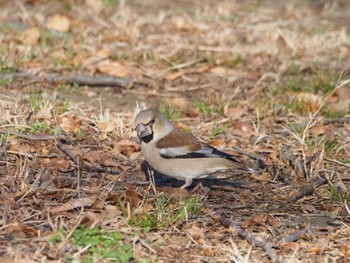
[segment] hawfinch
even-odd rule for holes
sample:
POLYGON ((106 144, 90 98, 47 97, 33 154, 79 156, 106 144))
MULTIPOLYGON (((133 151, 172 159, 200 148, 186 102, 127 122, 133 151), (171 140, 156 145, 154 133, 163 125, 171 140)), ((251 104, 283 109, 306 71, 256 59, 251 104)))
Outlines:
POLYGON ((208 177, 211 173, 239 168, 240 164, 232 155, 222 152, 208 145, 201 143, 194 137, 178 129, 162 114, 158 111, 153 109, 147 109, 139 113, 135 119, 135 123, 137 135, 141 142, 141 152, 148 163, 151 166, 157 171, 165 175, 178 179, 184 180, 185 184, 180 188, 184 189, 192 184, 193 179, 200 179, 208 177))

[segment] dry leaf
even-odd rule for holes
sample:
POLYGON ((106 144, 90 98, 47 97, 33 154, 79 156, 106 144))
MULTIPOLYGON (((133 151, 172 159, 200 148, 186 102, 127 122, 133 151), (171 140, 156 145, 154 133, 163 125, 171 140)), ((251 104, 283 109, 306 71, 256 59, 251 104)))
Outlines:
POLYGON ((33 119, 38 120, 50 120, 52 116, 51 115, 51 110, 48 108, 41 108, 33 117, 33 119))
POLYGON ((341 247, 341 251, 346 257, 350 257, 350 249, 348 245, 344 244, 342 244, 341 247))
POLYGON ((191 29, 191 25, 182 17, 175 17, 174 20, 174 24, 177 29, 181 30, 186 31, 190 29, 191 29))
POLYGON ((104 7, 103 1, 99 0, 86 0, 85 3, 92 9, 96 12, 98 13, 101 12, 104 7))
POLYGON ((110 158, 106 159, 102 164, 103 166, 114 167, 122 167, 118 162, 110 158))
POLYGON ((224 146, 225 144, 222 140, 218 139, 215 139, 211 141, 210 140, 209 145, 214 147, 216 148, 220 148, 224 146))
POLYGON ((325 247, 322 245, 317 245, 313 247, 312 247, 307 250, 307 253, 318 254, 319 254, 323 251, 325 247))
POLYGON ((307 204, 303 204, 302 206, 304 210, 310 213, 311 213, 317 210, 315 208, 313 205, 307 204))
POLYGON ((252 222, 255 224, 259 225, 263 225, 267 222, 268 216, 265 214, 259 214, 255 215, 252 219, 252 222))
POLYGON ((267 224, 275 228, 277 228, 281 226, 282 225, 281 221, 277 219, 272 216, 269 215, 267 220, 267 224))
POLYGON ((108 122, 101 122, 98 124, 98 128, 100 132, 107 133, 114 131, 116 129, 116 125, 114 123, 108 122))
POLYGON ((184 110, 188 108, 188 100, 186 98, 182 97, 174 97, 176 98, 171 98, 170 100, 170 104, 174 106, 177 110, 184 110))
POLYGON ((242 108, 228 108, 228 109, 225 115, 229 118, 231 118, 233 120, 240 119, 245 115, 246 111, 242 108))
POLYGON ((215 68, 211 68, 210 71, 212 73, 216 75, 222 76, 226 76, 228 73, 228 72, 227 68, 221 67, 213 67, 215 68))
POLYGON ((291 242, 289 243, 282 243, 280 244, 283 249, 283 250, 290 251, 295 251, 295 250, 298 245, 299 244, 295 242, 291 242))
POLYGON ((143 199, 142 196, 138 192, 131 190, 127 189, 125 195, 125 200, 130 203, 132 208, 137 208, 141 203, 143 199))
POLYGON ((350 86, 343 86, 345 87, 341 87, 337 89, 334 95, 336 95, 340 100, 345 102, 350 103, 350 86))
POLYGON ((91 151, 84 155, 84 159, 90 162, 91 163, 102 163, 106 160, 107 156, 106 153, 98 151, 91 151))
POLYGON ((90 197, 79 198, 71 200, 60 206, 53 208, 48 211, 51 213, 59 213, 72 210, 76 208, 87 207, 91 207, 96 201, 98 196, 94 195, 90 197))
POLYGON ((30 28, 23 32, 21 36, 21 41, 23 44, 30 45, 34 45, 38 43, 41 36, 41 32, 40 32, 39 28, 35 27, 31 28, 30 28))
POLYGON ((236 135, 243 137, 248 137, 252 134, 254 130, 252 125, 250 123, 246 122, 245 122, 237 121, 239 122, 234 122, 234 124, 232 126, 233 129, 232 132, 235 136, 236 135))
POLYGON ((52 162, 51 164, 54 169, 57 170, 68 170, 70 167, 70 163, 67 159, 61 158, 62 159, 57 159, 57 160, 52 162))
POLYGON ((200 239, 204 240, 205 238, 205 231, 206 233, 205 229, 197 227, 198 226, 193 225, 192 227, 186 230, 191 237, 195 240, 199 240, 200 239))
POLYGON ((256 180, 261 181, 268 181, 273 179, 273 178, 269 173, 265 172, 264 173, 260 175, 255 173, 252 173, 251 176, 253 178, 256 180))
POLYGON ((10 138, 8 141, 10 144, 10 149, 11 151, 15 151, 23 153, 29 153, 30 151, 30 146, 26 143, 23 142, 19 140, 10 138))
POLYGON ((11 232, 15 232, 17 231, 22 232, 27 234, 36 235, 38 234, 38 231, 34 228, 30 226, 19 223, 13 223, 15 224, 11 224, 8 229, 11 232))
POLYGON ((97 70, 101 73, 113 76, 120 77, 125 77, 129 75, 130 75, 129 69, 121 64, 117 62, 113 62, 108 60, 105 60, 97 64, 97 70))
POLYGON ((67 115, 63 117, 62 116, 60 126, 65 132, 69 132, 76 133, 80 131, 82 120, 72 115, 67 115))
POLYGON ((64 33, 69 31, 70 27, 70 20, 65 16, 58 14, 57 14, 49 18, 46 27, 47 25, 47 28, 51 29, 64 33))

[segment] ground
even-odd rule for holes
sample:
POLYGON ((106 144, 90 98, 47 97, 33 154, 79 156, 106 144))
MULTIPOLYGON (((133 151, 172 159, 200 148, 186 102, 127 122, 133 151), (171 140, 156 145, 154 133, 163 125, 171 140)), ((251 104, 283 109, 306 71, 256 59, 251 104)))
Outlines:
POLYGON ((0 93, 0 195, 0 262, 330 262, 350 262, 350 211, 349 207, 350 167, 350 74, 349 61, 350 49, 349 20, 350 4, 346 1, 293 1, 289 3, 270 1, 165 1, 67 0, 61 1, 22 0, 16 1, 0 1, 0 93), (151 169, 140 155, 140 146, 135 137, 133 119, 141 108, 158 108, 179 128, 200 138, 215 147, 237 156, 244 165, 254 168, 254 172, 231 171, 214 175, 203 181, 204 189, 193 190, 198 181, 186 192, 179 189, 183 182, 161 175, 151 169), (106 84, 108 76, 113 83, 106 84))

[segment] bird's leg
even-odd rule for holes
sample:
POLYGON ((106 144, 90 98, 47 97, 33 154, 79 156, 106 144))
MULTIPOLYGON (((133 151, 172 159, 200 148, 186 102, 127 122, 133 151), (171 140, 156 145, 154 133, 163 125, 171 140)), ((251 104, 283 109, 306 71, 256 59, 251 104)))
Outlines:
POLYGON ((185 179, 185 184, 180 187, 180 189, 184 189, 191 185, 193 180, 194 179, 188 178, 185 179))
POLYGON ((191 192, 196 192, 194 191, 202 190, 204 193, 205 188, 202 183, 203 182, 199 182, 193 189, 191 192))

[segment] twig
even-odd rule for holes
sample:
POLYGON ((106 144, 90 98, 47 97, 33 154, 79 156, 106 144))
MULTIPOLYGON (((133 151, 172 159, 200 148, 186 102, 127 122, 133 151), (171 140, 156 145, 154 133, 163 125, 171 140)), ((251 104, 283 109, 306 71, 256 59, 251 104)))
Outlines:
POLYGON ((336 118, 324 119, 323 124, 327 125, 328 124, 339 123, 343 123, 350 122, 350 117, 344 117, 340 118, 336 118))
POLYGON ((291 197, 290 197, 288 201, 291 202, 297 201, 298 200, 306 196, 314 194, 313 193, 315 188, 316 188, 322 185, 327 181, 326 178, 322 177, 318 179, 314 184, 308 185, 301 189, 298 194, 291 197))
MULTIPOLYGON (((12 154, 20 156, 28 157, 29 159, 42 158, 47 158, 49 159, 58 158, 58 155, 54 154, 49 155, 33 153, 33 154, 23 152, 11 151, 5 151, 9 154, 12 154)), ((1 154, 0 152, 0 159, 2 155, 1 154)))
POLYGON ((270 259, 274 262, 283 263, 285 262, 285 260, 277 255, 272 249, 272 246, 265 240, 261 237, 252 235, 252 234, 246 231, 236 223, 221 216, 220 219, 220 223, 225 226, 228 227, 233 227, 239 236, 246 239, 247 240, 252 244, 263 249, 267 254, 270 259))
MULTIPOLYGON (((120 172, 116 170, 112 169, 107 169, 100 167, 95 166, 84 162, 83 166, 82 168, 87 170, 91 172, 105 173, 114 174, 120 174, 120 172)), ((59 149, 65 154, 79 167, 79 163, 78 159, 69 149, 64 146, 60 140, 57 140, 57 144, 59 149)))
POLYGON ((53 73, 43 74, 38 75, 33 73, 25 72, 17 72, 13 73, 4 74, 0 75, 0 79, 28 79, 34 81, 45 81, 51 83, 62 83, 83 85, 94 86, 96 87, 101 86, 126 87, 130 87, 132 84, 132 78, 126 78, 116 77, 105 75, 96 75, 94 76, 81 74, 75 75, 69 75, 53 73))
POLYGON ((63 137, 59 136, 53 136, 49 135, 45 136, 37 136, 29 135, 21 133, 4 130, 0 129, 0 133, 3 134, 15 135, 16 136, 25 139, 35 141, 41 141, 50 140, 63 139, 63 137))
POLYGON ((337 164, 350 168, 350 164, 344 163, 341 162, 335 159, 325 158, 325 160, 336 163, 337 164))
POLYGON ((298 240, 303 236, 309 233, 311 233, 312 230, 310 226, 306 228, 293 233, 283 238, 282 241, 283 242, 285 243, 294 242, 298 240))

